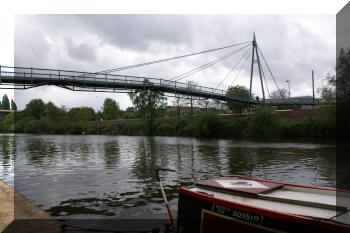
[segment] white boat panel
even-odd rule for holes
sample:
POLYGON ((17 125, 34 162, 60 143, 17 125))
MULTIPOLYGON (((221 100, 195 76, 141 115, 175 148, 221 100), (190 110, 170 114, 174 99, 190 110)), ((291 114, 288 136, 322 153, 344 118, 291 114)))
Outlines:
MULTIPOLYGON (((320 218, 324 218, 328 219, 333 217, 340 213, 335 210, 310 206, 281 202, 277 201, 265 200, 257 198, 237 195, 232 194, 228 194, 210 190, 198 188, 192 188, 191 190, 196 192, 205 193, 214 197, 233 202, 241 204, 249 205, 253 207, 261 208, 290 214, 320 218)), ((327 197, 324 197, 324 201, 328 201, 332 203, 334 201, 327 197)), ((333 198, 335 199, 335 195, 333 198)))

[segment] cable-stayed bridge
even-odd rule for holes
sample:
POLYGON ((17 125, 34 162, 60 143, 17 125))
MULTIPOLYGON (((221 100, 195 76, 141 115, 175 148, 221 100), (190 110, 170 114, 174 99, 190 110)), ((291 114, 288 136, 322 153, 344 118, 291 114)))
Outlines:
POLYGON ((75 91, 110 92, 122 93, 140 90, 149 90, 156 91, 178 95, 192 96, 229 102, 237 102, 254 105, 286 105, 290 104, 297 105, 314 105, 313 97, 299 97, 275 99, 269 99, 265 98, 265 87, 270 96, 265 74, 260 57, 262 57, 266 67, 278 90, 280 90, 269 66, 268 66, 265 58, 258 46, 254 35, 253 41, 245 42, 209 50, 144 63, 97 72, 87 72, 52 69, 47 69, 20 67, 0 66, 0 88, 17 89, 27 89, 47 85, 53 85, 75 91), (209 62, 184 73, 171 78, 158 78, 113 74, 115 72, 141 67, 197 55, 231 48, 238 47, 238 49, 231 51, 215 60, 209 62), (237 95, 233 95, 226 91, 218 88, 233 72, 236 72, 232 84, 237 78, 250 56, 252 60, 251 64, 250 91, 250 96, 252 96, 252 84, 255 55, 257 60, 261 87, 263 96, 261 100, 250 97, 244 97, 237 95), (191 83, 179 82, 184 78, 210 67, 240 52, 244 52, 242 57, 234 65, 228 74, 219 83, 216 88, 202 86, 191 83))

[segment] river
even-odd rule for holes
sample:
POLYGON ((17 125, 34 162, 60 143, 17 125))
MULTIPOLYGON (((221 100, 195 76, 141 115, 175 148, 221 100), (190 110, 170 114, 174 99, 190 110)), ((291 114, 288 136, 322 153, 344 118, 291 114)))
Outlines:
POLYGON ((286 182, 327 187, 335 187, 335 159, 336 155, 335 144, 326 140, 318 141, 309 141, 305 139, 282 141, 275 141, 202 139, 178 137, 155 137, 101 136, 97 135, 87 136, 72 136, 15 134, 17 135, 0 135, 0 178, 16 188, 21 193, 52 215, 58 218, 81 219, 87 218, 92 219, 107 218, 130 219, 151 219, 168 218, 155 177, 155 167, 170 168, 177 172, 162 172, 161 177, 170 206, 176 217, 177 201, 177 189, 182 186, 187 187, 192 187, 196 181, 224 176, 233 176, 240 175, 286 182))

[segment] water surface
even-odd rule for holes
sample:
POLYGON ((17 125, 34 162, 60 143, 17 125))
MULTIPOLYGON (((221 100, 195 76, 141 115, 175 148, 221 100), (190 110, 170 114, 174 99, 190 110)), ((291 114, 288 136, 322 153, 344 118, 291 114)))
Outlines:
POLYGON ((203 139, 171 137, 89 136, 71 136, 15 134, 17 135, 0 135, 0 178, 12 185, 29 199, 54 216, 61 218, 77 219, 92 218, 144 218, 168 218, 155 176, 155 168, 160 167, 173 169, 177 172, 161 173, 162 181, 172 210, 177 210, 177 188, 182 187, 192 187, 196 181, 215 178, 222 176, 232 176, 241 175, 253 177, 301 184, 328 187, 335 187, 335 145, 326 141, 318 142, 305 142, 305 138, 295 142, 289 141, 266 141, 203 139))

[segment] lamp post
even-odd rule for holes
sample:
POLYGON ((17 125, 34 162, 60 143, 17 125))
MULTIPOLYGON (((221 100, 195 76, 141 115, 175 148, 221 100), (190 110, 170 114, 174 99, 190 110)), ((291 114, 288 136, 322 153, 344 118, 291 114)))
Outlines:
POLYGON ((286 80, 286 81, 288 84, 288 88, 289 92, 288 90, 289 94, 289 110, 291 106, 291 100, 290 96, 291 98, 290 87, 290 80, 286 80))

